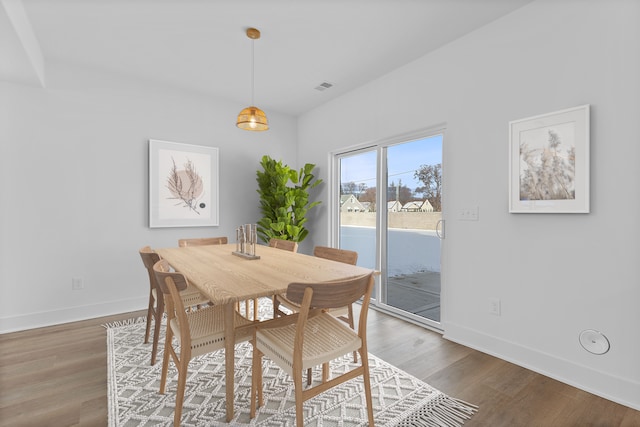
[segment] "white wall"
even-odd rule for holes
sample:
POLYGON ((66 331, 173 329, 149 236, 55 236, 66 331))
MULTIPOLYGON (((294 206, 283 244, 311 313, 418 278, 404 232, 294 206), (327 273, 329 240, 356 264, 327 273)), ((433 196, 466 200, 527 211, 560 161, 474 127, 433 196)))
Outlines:
MULTIPOLYGON (((640 198, 638 194, 640 145, 640 2, 632 0, 543 1, 531 4, 384 77, 304 115, 299 122, 299 160, 318 163, 322 178, 327 179, 328 153, 338 148, 385 138, 445 122, 444 163, 444 200, 447 235, 443 251, 443 324, 447 338, 487 352, 640 410, 640 320, 639 227, 640 198), (585 104, 591 104, 591 214, 508 214, 508 121, 585 104), (611 342, 611 351, 599 356, 586 352, 577 342, 580 331, 590 328, 604 332, 611 342), (457 221, 455 212, 474 204, 480 207, 480 221, 457 221), (501 298, 502 316, 489 315, 488 297, 501 298)), ((327 244, 327 185, 322 192, 323 207, 314 214, 314 231, 309 240, 316 244, 327 244)))
POLYGON ((226 235, 232 238, 235 225, 259 220, 255 175, 261 156, 265 153, 295 166, 297 129, 295 118, 269 111, 271 131, 261 133, 245 132, 234 127, 237 114, 245 106, 94 72, 57 64, 48 64, 46 90, 0 81, 0 236, 0 333, 145 308, 148 295, 148 279, 137 251, 142 246, 175 246, 179 237, 226 235), (148 229, 148 139, 158 139, 220 148, 220 227, 148 229), (71 291, 72 277, 83 277, 85 290, 71 291))

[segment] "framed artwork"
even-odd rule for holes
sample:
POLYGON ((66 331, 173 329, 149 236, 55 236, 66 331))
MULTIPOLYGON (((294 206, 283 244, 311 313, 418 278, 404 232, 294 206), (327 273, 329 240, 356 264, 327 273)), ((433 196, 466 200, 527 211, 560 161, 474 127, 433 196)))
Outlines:
POLYGON ((149 140, 149 224, 150 228, 165 227, 219 226, 219 209, 218 205, 219 185, 219 157, 217 148, 184 144, 157 140, 149 140))
POLYGON ((510 170, 509 193, 509 213, 588 213, 590 209, 589 200, 590 105, 584 105, 568 109, 509 122, 509 166, 510 170))

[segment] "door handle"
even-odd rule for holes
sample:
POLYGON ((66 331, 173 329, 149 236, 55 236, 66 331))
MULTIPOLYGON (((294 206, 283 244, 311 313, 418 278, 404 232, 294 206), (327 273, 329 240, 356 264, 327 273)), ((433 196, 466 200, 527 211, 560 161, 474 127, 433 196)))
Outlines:
POLYGON ((439 239, 442 240, 445 238, 445 221, 442 219, 438 221, 436 225, 436 234, 439 239))

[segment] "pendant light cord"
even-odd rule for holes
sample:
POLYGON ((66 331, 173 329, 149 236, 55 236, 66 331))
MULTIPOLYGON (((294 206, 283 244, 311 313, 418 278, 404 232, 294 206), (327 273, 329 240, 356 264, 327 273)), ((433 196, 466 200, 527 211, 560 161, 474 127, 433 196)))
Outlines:
POLYGON ((251 101, 251 105, 254 106, 255 105, 254 100, 254 96, 255 76, 255 69, 254 71, 255 65, 255 55, 254 51, 255 41, 256 40, 252 39, 252 61, 251 86, 251 94, 252 98, 251 101))

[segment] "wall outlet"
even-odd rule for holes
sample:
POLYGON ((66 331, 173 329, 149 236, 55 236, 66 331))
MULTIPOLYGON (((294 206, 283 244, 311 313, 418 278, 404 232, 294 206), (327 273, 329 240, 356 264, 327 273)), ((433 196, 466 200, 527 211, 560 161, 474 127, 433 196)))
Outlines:
POLYGON ((501 314, 501 302, 499 298, 489 298, 489 313, 498 316, 502 315, 501 314))
POLYGON ((79 290, 84 289, 84 282, 82 278, 80 277, 76 277, 72 278, 72 290, 79 290))
POLYGON ((458 219, 460 220, 471 221, 478 221, 479 215, 479 207, 477 206, 473 206, 471 207, 461 208, 458 214, 458 219))

